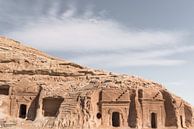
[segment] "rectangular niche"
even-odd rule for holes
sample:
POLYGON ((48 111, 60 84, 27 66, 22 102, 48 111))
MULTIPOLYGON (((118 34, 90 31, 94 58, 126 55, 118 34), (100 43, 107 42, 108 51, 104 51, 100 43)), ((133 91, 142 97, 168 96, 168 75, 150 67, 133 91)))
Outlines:
POLYGON ((44 98, 43 101, 43 112, 44 110, 43 114, 44 116, 49 117, 57 117, 59 110, 60 106, 64 99, 62 98, 58 98, 46 97, 48 98, 44 98))
POLYGON ((9 90, 10 86, 8 85, 1 85, 0 88, 0 95, 9 95, 9 90))

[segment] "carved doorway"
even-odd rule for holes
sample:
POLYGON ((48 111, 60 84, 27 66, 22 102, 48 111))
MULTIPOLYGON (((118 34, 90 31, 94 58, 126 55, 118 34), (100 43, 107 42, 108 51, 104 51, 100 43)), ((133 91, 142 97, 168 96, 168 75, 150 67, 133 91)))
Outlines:
POLYGON ((115 127, 119 127, 120 125, 120 113, 118 112, 113 112, 112 115, 112 126, 115 127))
POLYGON ((151 128, 157 128, 157 114, 155 113, 151 113, 151 128))
POLYGON ((27 107, 25 104, 21 104, 20 106, 19 113, 19 117, 24 119, 25 117, 26 119, 27 107))

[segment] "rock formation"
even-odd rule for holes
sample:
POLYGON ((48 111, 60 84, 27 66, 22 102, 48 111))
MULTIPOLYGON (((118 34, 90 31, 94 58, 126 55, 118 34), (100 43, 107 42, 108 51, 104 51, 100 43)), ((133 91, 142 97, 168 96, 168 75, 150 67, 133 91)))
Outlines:
POLYGON ((4 37, 0 37, 0 128, 27 129, 35 128, 40 129, 45 129, 49 128, 58 129, 109 129, 113 128, 130 129, 134 128, 139 129, 149 129, 153 128, 164 129, 194 129, 194 111, 192 106, 180 98, 170 93, 160 84, 137 77, 125 75, 119 75, 104 71, 87 68, 71 62, 51 57, 35 49, 25 46, 18 42, 4 37))

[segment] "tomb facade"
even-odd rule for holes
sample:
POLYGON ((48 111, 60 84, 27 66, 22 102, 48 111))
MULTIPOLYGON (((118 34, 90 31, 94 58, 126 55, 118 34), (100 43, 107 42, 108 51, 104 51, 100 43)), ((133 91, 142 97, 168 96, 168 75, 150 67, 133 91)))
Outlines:
POLYGON ((125 129, 194 129, 194 114, 193 106, 179 97, 169 92, 163 85, 147 80, 138 77, 125 75, 120 75, 93 69, 87 68, 71 62, 58 59, 49 56, 44 53, 32 48, 23 45, 13 40, 1 36, 0 41, 0 127, 5 128, 10 127, 24 129, 34 129, 34 127, 47 129, 51 128, 56 129, 112 129, 116 128, 125 129))

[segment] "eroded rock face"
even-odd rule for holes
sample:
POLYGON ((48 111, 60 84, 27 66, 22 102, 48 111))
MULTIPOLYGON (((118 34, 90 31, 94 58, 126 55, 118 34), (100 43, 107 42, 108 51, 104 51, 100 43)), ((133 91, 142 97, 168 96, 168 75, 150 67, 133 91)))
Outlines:
POLYGON ((145 80, 134 76, 120 75, 115 74, 98 70, 91 69, 66 61, 54 58, 32 48, 23 45, 16 41, 2 37, 0 39, 0 127, 21 128, 51 128, 64 129, 68 128, 83 129, 110 129, 114 127, 130 129, 131 128, 145 129, 150 128, 167 129, 194 128, 193 107, 182 99, 170 93, 161 85, 154 82, 145 80))

